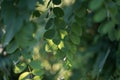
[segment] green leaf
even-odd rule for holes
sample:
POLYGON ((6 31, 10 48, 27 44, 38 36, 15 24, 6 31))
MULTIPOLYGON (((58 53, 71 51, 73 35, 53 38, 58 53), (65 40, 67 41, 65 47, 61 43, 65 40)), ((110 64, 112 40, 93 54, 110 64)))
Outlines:
POLYGON ((47 21, 45 28, 47 30, 51 27, 52 27, 54 20, 55 19, 51 18, 47 21))
POLYGON ((79 45, 80 41, 80 37, 73 34, 70 35, 70 39, 75 45, 79 45))
POLYGON ((61 0, 52 0, 52 3, 56 5, 59 5, 61 2, 61 0))
POLYGON ((103 21, 106 17, 107 15, 107 11, 105 9, 101 9, 95 13, 94 17, 93 17, 95 22, 99 22, 103 21))
POLYGON ((39 60, 34 60, 29 63, 29 64, 32 69, 41 69, 41 64, 39 60))
POLYGON ((25 47, 31 45, 32 45, 36 42, 35 41, 33 37, 33 34, 35 29, 35 25, 34 27, 33 23, 29 22, 30 23, 26 23, 20 31, 16 34, 15 39, 17 43, 20 47, 25 47), (28 30, 29 28, 29 32, 28 30))
POLYGON ((92 0, 89 5, 90 9, 92 10, 96 10, 101 7, 104 1, 105 0, 92 0))
MULTIPOLYGON (((75 52, 76 54, 77 49, 76 45, 73 45, 72 43, 70 50, 70 52, 74 54, 75 52)), ((74 56, 68 54, 70 58, 74 56)), ((78 44, 78 43, 77 42, 77 44, 78 44)))
POLYGON ((59 45, 61 40, 61 36, 59 32, 57 32, 54 39, 53 38, 53 42, 57 45, 59 45))
POLYGON ((66 24, 63 18, 61 18, 55 17, 54 20, 55 28, 58 29, 65 29, 66 25, 66 24))
POLYGON ((18 48, 18 44, 14 41, 11 42, 11 44, 10 42, 6 48, 7 53, 12 54, 10 53, 16 52, 14 51, 18 48))
POLYGON ((18 80, 24 80, 28 79, 28 77, 30 74, 30 72, 25 72, 21 74, 20 75, 18 80))
POLYGON ((32 72, 34 75, 39 76, 43 75, 43 71, 40 69, 33 69, 32 72))
POLYGON ((115 25, 114 22, 110 21, 108 22, 107 22, 99 26, 98 32, 103 33, 101 34, 105 34, 111 31, 111 29, 112 31, 115 25))
POLYGON ((44 37, 47 39, 52 39, 53 38, 55 34, 55 30, 53 29, 51 29, 49 30, 44 33, 44 37))
MULTIPOLYGON (((86 21, 87 21, 85 17, 80 17, 76 15, 75 14, 75 19, 77 23, 78 24, 80 24, 78 25, 82 27, 86 26, 86 21)), ((75 24, 76 24, 76 23, 75 22, 75 24)))
POLYGON ((27 51, 27 49, 23 49, 21 52, 21 55, 26 59, 31 59, 33 54, 32 52, 27 51))
POLYGON ((119 15, 118 10, 118 8, 116 4, 115 3, 111 1, 110 3, 109 1, 108 7, 108 11, 109 9, 110 16, 115 23, 119 23, 119 20, 118 22, 116 17, 118 13, 119 15))
POLYGON ((9 44, 9 43, 17 32, 21 29, 23 21, 23 18, 19 16, 16 15, 17 12, 15 8, 12 6, 5 3, 5 4, 2 5, 2 7, 3 7, 1 11, 1 15, 3 19, 3 21, 6 26, 5 30, 6 32, 4 37, 3 44, 5 46, 9 44))
POLYGON ((20 73, 24 71, 26 69, 27 65, 24 63, 19 64, 15 65, 14 70, 15 73, 20 73))
POLYGON ((17 49, 14 53, 15 54, 11 55, 10 59, 14 61, 13 62, 17 63, 17 60, 18 62, 20 55, 21 57, 21 51, 17 49))
POLYGON ((35 76, 33 80, 41 80, 43 79, 39 76, 35 76))
POLYGON ((71 28, 71 30, 75 35, 80 36, 82 35, 82 30, 81 26, 76 23, 72 23, 71 28))
POLYGON ((116 36, 115 31, 116 33, 115 29, 112 29, 112 30, 108 32, 108 38, 112 41, 116 40, 116 36))
POLYGON ((64 15, 64 11, 59 7, 54 7, 53 9, 53 13, 57 16, 55 17, 63 17, 64 15))

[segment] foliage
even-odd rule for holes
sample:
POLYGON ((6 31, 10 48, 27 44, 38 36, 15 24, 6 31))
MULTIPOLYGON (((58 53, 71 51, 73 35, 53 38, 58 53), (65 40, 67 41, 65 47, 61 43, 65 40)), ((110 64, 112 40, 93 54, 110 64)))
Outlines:
POLYGON ((120 32, 120 1, 118 0, 68 0, 11 0, 1 0, 0 3, 0 79, 3 80, 110 80, 119 80, 120 72, 120 32))

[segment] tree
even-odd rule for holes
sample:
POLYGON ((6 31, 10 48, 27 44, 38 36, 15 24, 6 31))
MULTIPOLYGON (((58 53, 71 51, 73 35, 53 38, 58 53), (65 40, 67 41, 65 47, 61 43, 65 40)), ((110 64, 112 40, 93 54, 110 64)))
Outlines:
POLYGON ((69 0, 71 1, 63 0, 1 0, 0 3, 0 78, 3 80, 24 80, 28 79, 33 80, 73 80, 98 80, 119 79, 120 73, 120 69, 119 65, 120 61, 120 21, 120 0, 90 0, 92 1, 84 0, 69 0))

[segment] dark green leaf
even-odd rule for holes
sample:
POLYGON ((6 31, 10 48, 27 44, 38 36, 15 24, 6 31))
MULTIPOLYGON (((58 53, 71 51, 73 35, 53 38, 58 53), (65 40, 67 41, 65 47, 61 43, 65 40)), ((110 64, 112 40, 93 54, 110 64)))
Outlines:
POLYGON ((76 23, 73 23, 71 26, 71 30, 75 35, 80 36, 82 35, 82 30, 81 26, 76 23))
POLYGON ((53 42, 57 45, 61 44, 60 43, 60 39, 53 39, 53 42))
POLYGON ((54 19, 52 18, 50 18, 47 22, 45 28, 47 30, 51 27, 52 27, 54 19))
POLYGON ((109 2, 108 6, 109 10, 109 12, 110 16, 115 23, 119 23, 119 20, 118 22, 116 16, 118 13, 118 9, 117 5, 113 2, 109 2))
POLYGON ((6 24, 6 29, 5 30, 6 32, 4 38, 3 45, 5 46, 9 44, 9 43, 17 32, 21 29, 23 18, 21 18, 21 17, 16 15, 16 10, 13 6, 9 6, 9 9, 8 11, 7 9, 8 5, 7 7, 4 8, 6 9, 2 9, 1 13, 5 26, 6 24))
POLYGON ((33 53, 26 50, 28 49, 25 49, 21 51, 21 55, 25 58, 23 59, 31 59, 33 54, 31 54, 33 53))
POLYGON ((18 48, 18 44, 14 41, 10 42, 12 43, 9 43, 6 49, 7 53, 12 54, 10 53, 16 52, 14 51, 18 48))
POLYGON ((115 31, 116 40, 118 40, 119 42, 120 38, 120 29, 119 29, 115 31))
POLYGON ((53 42, 57 45, 59 45, 61 40, 61 36, 59 32, 57 32, 53 40, 53 42))
POLYGON ((44 37, 48 39, 52 39, 53 38, 55 34, 55 30, 53 29, 51 29, 49 30, 44 33, 44 37))
POLYGON ((28 22, 30 23, 26 23, 23 27, 19 32, 19 33, 16 34, 15 39, 17 43, 20 47, 27 47, 25 46, 33 45, 35 42, 35 38, 34 40, 33 35, 35 27, 33 24, 34 23, 28 22), (29 28, 29 32, 28 30, 29 28))
POLYGON ((40 12, 37 10, 36 9, 33 13, 33 17, 40 17, 40 12))
POLYGON ((61 0, 52 0, 53 4, 58 5, 61 3, 61 0))
POLYGON ((112 30, 108 32, 108 38, 112 41, 113 41, 117 38, 116 37, 115 31, 116 33, 115 29, 112 29, 112 30))
POLYGON ((70 40, 76 45, 78 45, 80 42, 80 37, 73 34, 70 35, 70 40))
POLYGON ((58 17, 63 17, 64 15, 64 11, 59 7, 54 7, 53 9, 53 13, 58 17))
POLYGON ((54 22, 56 29, 65 29, 66 25, 66 24, 63 18, 61 18, 55 17, 54 20, 54 22))

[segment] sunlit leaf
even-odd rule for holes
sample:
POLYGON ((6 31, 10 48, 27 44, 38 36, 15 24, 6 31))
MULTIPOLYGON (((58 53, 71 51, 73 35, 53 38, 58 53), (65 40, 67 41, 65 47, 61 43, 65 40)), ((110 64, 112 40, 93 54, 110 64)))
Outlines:
POLYGON ((35 76, 33 80, 42 80, 40 76, 35 76))
POLYGON ((30 74, 30 72, 25 72, 21 74, 20 75, 18 80, 24 80, 28 79, 28 77, 30 74))
POLYGON ((27 65, 24 63, 20 63, 22 64, 17 64, 14 68, 14 72, 16 73, 20 73, 24 71, 26 69, 27 65))
POLYGON ((42 76, 43 75, 43 71, 39 69, 35 69, 31 72, 35 75, 38 76, 42 76))

